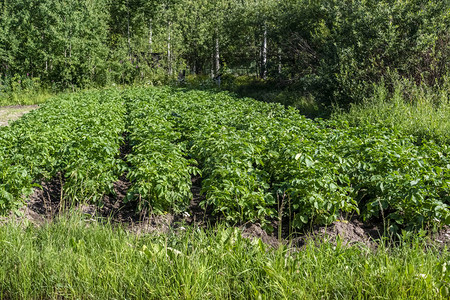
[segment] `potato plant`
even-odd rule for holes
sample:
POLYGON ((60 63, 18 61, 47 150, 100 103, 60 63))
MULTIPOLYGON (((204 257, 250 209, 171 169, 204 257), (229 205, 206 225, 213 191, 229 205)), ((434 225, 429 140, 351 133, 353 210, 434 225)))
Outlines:
POLYGON ((124 131, 124 110, 117 92, 111 91, 104 92, 90 92, 58 97, 0 131, 0 148, 2 152, 0 189, 1 199, 0 212, 5 213, 20 206, 26 198, 41 181, 46 181, 56 177, 65 182, 63 188, 65 197, 75 201, 94 202, 100 200, 103 194, 111 192, 113 183, 119 176, 122 168, 118 153, 122 138, 120 133, 124 131))
POLYGON ((248 99, 237 99, 225 93, 216 94, 197 91, 187 92, 164 89, 157 92, 158 104, 181 135, 177 139, 187 145, 187 155, 196 159, 202 168, 205 203, 213 206, 216 213, 224 215, 227 220, 235 222, 256 221, 263 222, 280 213, 291 219, 293 227, 300 228, 309 223, 329 224, 345 213, 361 214, 365 219, 379 218, 390 223, 392 229, 421 227, 437 220, 443 224, 449 224, 448 194, 449 165, 445 160, 449 151, 431 143, 419 146, 414 144, 413 140, 392 130, 377 126, 351 127, 346 124, 327 121, 313 121, 305 118, 292 109, 286 109, 280 105, 263 103, 248 99))
POLYGON ((100 202, 103 194, 112 192, 113 183, 125 173, 131 184, 127 199, 138 203, 137 208, 155 213, 182 212, 188 208, 191 199, 192 177, 201 175, 202 189, 205 199, 200 205, 212 207, 215 214, 221 216, 230 223, 257 222, 267 225, 274 219, 288 218, 294 228, 300 229, 309 224, 330 224, 342 215, 359 214, 364 219, 382 221, 395 231, 401 228, 413 229, 431 225, 450 225, 450 149, 448 145, 425 141, 419 145, 409 136, 379 125, 350 126, 342 121, 316 120, 306 119, 294 109, 245 98, 241 99, 227 93, 217 93, 166 88, 135 88, 122 91, 97 91, 59 97, 6 128, 0 128, 0 212, 5 213, 18 207, 40 181, 62 176, 65 182, 63 187, 65 196, 74 201, 100 202), (127 142, 132 150, 125 158, 119 156, 119 150, 127 142))
POLYGON ((183 212, 189 205, 192 197, 191 188, 191 176, 199 173, 194 160, 185 158, 186 152, 183 143, 176 143, 181 134, 173 129, 174 125, 168 118, 169 112, 160 108, 156 97, 149 98, 142 94, 142 98, 131 98, 128 102, 128 108, 129 112, 128 119, 129 142, 133 152, 126 157, 129 165, 127 177, 133 184, 129 192, 129 198, 139 202, 139 209, 147 208, 154 212, 162 213, 167 211, 176 212, 183 212))

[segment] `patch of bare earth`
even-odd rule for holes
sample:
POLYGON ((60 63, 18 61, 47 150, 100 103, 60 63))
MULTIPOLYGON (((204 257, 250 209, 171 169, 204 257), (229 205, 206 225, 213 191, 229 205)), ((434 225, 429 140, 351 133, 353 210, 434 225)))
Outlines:
POLYGON ((29 112, 34 109, 38 108, 38 105, 34 105, 24 106, 17 105, 15 106, 6 106, 0 107, 0 126, 7 126, 10 122, 18 119, 24 115, 24 114, 29 112))
POLYGON ((340 220, 334 222, 328 226, 316 226, 307 232, 292 239, 293 244, 299 247, 303 246, 310 241, 326 241, 335 244, 339 241, 344 245, 350 246, 353 245, 359 245, 371 248, 377 248, 377 241, 381 238, 383 229, 377 224, 363 223, 355 218, 350 220, 340 220))
POLYGON ((243 236, 251 239, 258 238, 262 240, 265 243, 274 247, 277 247, 282 244, 288 244, 296 248, 303 248, 309 241, 320 242, 329 242, 335 244, 340 240, 343 244, 348 246, 355 245, 365 246, 371 248, 376 248, 377 240, 381 237, 379 229, 376 225, 370 224, 363 224, 357 220, 347 221, 341 220, 343 221, 337 221, 328 226, 316 226, 302 232, 289 234, 284 230, 282 235, 282 239, 280 240, 273 234, 269 234, 261 228, 260 224, 248 224, 241 227, 243 231, 243 236))
POLYGON ((281 245, 287 242, 286 241, 286 240, 279 241, 275 236, 267 233, 260 225, 261 224, 246 224, 242 226, 241 225, 242 235, 245 239, 246 238, 254 240, 255 239, 259 239, 264 243, 273 247, 273 248, 277 248, 281 245))
POLYGON ((431 236, 431 240, 438 246, 443 248, 446 247, 449 249, 450 249, 450 226, 444 226, 440 231, 436 233, 431 236))

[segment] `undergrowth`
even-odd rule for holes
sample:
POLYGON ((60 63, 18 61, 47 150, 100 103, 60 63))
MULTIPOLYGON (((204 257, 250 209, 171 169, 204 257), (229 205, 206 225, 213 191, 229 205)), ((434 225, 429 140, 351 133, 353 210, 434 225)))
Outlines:
POLYGON ((300 250, 285 246, 274 249, 257 240, 244 239, 237 228, 218 227, 208 231, 194 227, 162 234, 135 235, 117 226, 106 225, 78 214, 72 214, 38 227, 30 224, 9 222, 0 226, 0 299, 228 299, 383 299, 447 299, 450 276, 448 269, 449 253, 446 249, 425 248, 422 241, 414 239, 396 247, 379 245, 376 251, 359 245, 346 246, 341 243, 310 243, 300 250))
POLYGON ((348 121, 352 126, 361 126, 367 124, 380 124, 411 135, 416 138, 417 144, 425 140, 433 140, 439 143, 450 144, 450 78, 447 78, 442 86, 438 87, 428 87, 424 85, 417 85, 407 80, 397 81, 394 86, 387 86, 382 83, 375 86, 375 91, 372 97, 360 104, 353 104, 348 111, 335 110, 333 114, 332 118, 348 121))

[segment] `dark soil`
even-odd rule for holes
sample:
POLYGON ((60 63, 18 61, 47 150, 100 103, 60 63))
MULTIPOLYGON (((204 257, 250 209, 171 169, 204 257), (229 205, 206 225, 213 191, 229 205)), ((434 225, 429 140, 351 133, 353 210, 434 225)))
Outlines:
MULTIPOLYGON (((163 233, 168 233, 173 230, 181 230, 186 226, 195 226, 203 228, 210 228, 220 221, 218 217, 214 216, 210 207, 203 209, 200 204, 206 198, 201 193, 201 177, 192 177, 192 189, 193 197, 187 212, 180 214, 153 215, 146 212, 137 212, 137 201, 126 201, 127 192, 131 185, 124 174, 114 185, 114 192, 103 197, 103 205, 81 204, 71 208, 69 203, 62 201, 64 195, 61 183, 63 184, 63 176, 58 176, 50 182, 41 183, 42 188, 36 188, 34 193, 30 197, 26 206, 22 208, 23 218, 38 226, 72 209, 82 213, 93 219, 107 220, 113 224, 125 227, 137 234, 143 234, 152 232, 163 233)), ((296 248, 301 248, 311 240, 319 242, 326 241, 336 244, 338 240, 345 245, 359 245, 368 247, 373 249, 377 247, 377 242, 382 236, 382 224, 363 223, 356 218, 347 221, 343 220, 337 221, 328 226, 316 226, 304 232, 288 234, 288 229, 284 227, 281 241, 277 237, 276 221, 274 223, 275 229, 273 233, 269 234, 258 224, 245 224, 240 226, 243 238, 260 239, 265 243, 275 248, 282 244, 290 244, 296 248)), ((440 247, 450 247, 450 227, 445 227, 440 231, 430 236, 431 243, 440 247)))
POLYGON ((62 195, 63 176, 58 176, 48 182, 41 182, 41 188, 35 188, 34 193, 30 196, 26 206, 22 210, 25 218, 34 223, 40 225, 44 222, 51 220, 61 212, 68 206, 62 200, 62 195))
POLYGON ((190 201, 189 213, 184 215, 184 220, 188 225, 192 225, 196 224, 202 226, 214 226, 218 221, 218 217, 213 215, 213 211, 212 207, 207 206, 203 209, 201 203, 205 201, 206 199, 205 195, 201 194, 202 180, 200 176, 196 176, 191 178, 192 184, 191 191, 193 195, 191 202, 190 201))

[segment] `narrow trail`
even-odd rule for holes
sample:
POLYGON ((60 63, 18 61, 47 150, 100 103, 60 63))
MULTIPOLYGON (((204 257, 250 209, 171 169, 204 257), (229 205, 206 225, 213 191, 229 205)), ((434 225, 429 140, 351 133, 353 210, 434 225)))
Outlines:
POLYGON ((17 105, 13 106, 6 106, 0 107, 0 126, 8 126, 9 122, 11 122, 18 119, 24 115, 25 114, 39 107, 38 105, 32 105, 24 106, 17 105))

